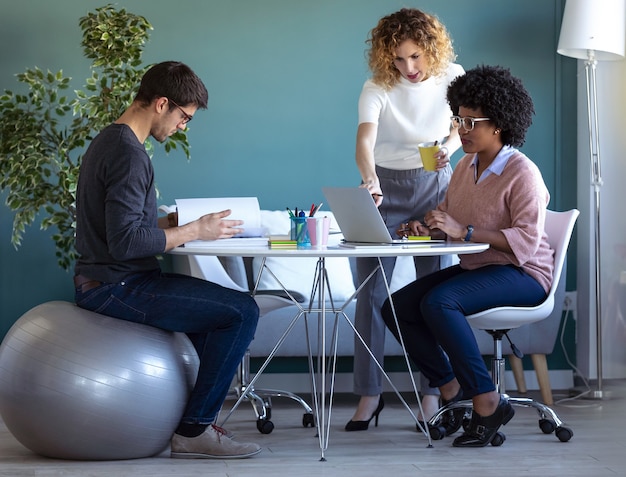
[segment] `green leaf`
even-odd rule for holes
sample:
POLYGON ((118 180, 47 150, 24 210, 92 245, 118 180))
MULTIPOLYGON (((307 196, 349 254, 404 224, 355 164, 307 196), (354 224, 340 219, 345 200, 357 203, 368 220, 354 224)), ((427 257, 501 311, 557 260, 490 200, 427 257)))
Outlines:
MULTIPOLYGON (((64 76, 62 70, 44 73, 40 68, 34 67, 16 75, 16 80, 28 87, 28 94, 15 94, 6 89, 0 97, 0 191, 6 194, 5 204, 14 212, 11 242, 17 249, 21 244, 24 233, 40 214, 40 228, 54 227, 57 231, 52 234, 59 266, 69 270, 77 256, 74 246, 75 224, 75 197, 78 174, 83 152, 88 142, 103 128, 115 120, 132 101, 141 78, 147 67, 142 66, 142 53, 153 27, 145 18, 109 4, 81 17, 78 22, 83 34, 81 44, 85 57, 92 61, 90 72, 81 89, 74 90, 71 98, 59 94, 59 90, 68 90, 72 79, 64 76), (73 120, 60 119, 71 112, 73 120)), ((180 131, 170 137, 165 146, 166 151, 180 147, 189 158, 189 146, 186 134, 180 131)), ((149 139, 145 144, 148 155, 153 156, 153 143, 149 139)))

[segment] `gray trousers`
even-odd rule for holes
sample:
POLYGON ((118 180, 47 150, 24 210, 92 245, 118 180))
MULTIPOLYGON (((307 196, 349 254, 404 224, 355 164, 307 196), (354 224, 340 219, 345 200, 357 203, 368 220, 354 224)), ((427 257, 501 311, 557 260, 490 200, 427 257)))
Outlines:
MULTIPOLYGON (((392 236, 396 237, 396 231, 400 224, 411 219, 423 220, 425 213, 435 208, 444 198, 452 172, 450 166, 440 172, 426 172, 422 168, 410 170, 392 170, 379 167, 376 168, 384 198, 379 210, 392 236)), ((359 293, 356 305, 355 318, 355 326, 381 365, 384 359, 384 344, 386 327, 381 314, 381 308, 387 297, 387 293, 382 274, 378 271, 359 293)), ((362 345, 359 339, 355 337, 354 374, 354 393, 361 396, 372 396, 381 394, 383 390, 383 375, 367 351, 362 345)), ((451 258, 447 256, 440 257, 414 257, 417 278, 451 265, 451 258)), ((378 258, 356 258, 357 276, 360 284, 378 264, 378 258)), ((386 277, 390 281, 395 265, 395 257, 386 257, 381 259, 386 277)), ((428 387, 428 381, 421 376, 420 383, 421 394, 439 394, 439 390, 428 387)))

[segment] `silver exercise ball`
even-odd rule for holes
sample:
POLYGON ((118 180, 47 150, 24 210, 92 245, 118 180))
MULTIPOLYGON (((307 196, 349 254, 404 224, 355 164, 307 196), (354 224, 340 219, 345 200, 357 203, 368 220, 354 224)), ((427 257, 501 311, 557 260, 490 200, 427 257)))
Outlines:
POLYGON ((86 311, 69 302, 51 301, 40 305, 25 313, 10 329, 0 346, 0 414, 8 429, 18 441, 37 454, 54 458, 78 460, 109 460, 147 457, 160 453, 166 448, 181 417, 196 378, 199 362, 196 352, 187 336, 86 311))

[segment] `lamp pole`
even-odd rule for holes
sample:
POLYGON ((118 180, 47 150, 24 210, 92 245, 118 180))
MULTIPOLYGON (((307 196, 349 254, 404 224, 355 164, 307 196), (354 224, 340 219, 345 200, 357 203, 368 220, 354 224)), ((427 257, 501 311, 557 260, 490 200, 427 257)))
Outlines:
POLYGON ((596 332, 596 354, 597 386, 590 397, 596 399, 603 399, 604 395, 602 382, 603 374, 602 327, 601 280, 600 219, 600 190, 602 185, 598 111, 596 71, 597 63, 594 50, 587 50, 588 57, 585 63, 587 104, 589 137, 589 146, 591 162, 591 182, 594 193, 594 212, 595 216, 594 229, 595 292, 596 332))
POLYGON ((626 0, 603 0, 596 2, 589 0, 566 0, 557 50, 559 54, 585 61, 587 107, 591 172, 591 184, 593 188, 594 240, 595 294, 596 357, 597 375, 597 389, 591 392, 588 397, 599 399, 607 397, 602 384, 603 375, 601 282, 600 201, 600 190, 602 186, 596 72, 597 60, 612 61, 623 59, 625 55, 626 0))

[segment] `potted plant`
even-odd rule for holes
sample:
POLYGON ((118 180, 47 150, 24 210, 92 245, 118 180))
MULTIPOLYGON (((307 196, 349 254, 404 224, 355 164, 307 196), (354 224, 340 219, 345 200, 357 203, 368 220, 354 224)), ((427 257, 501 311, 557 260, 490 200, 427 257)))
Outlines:
MULTIPOLYGON (((79 24, 83 34, 81 45, 85 56, 92 60, 91 76, 87 78, 83 90, 75 90, 73 98, 63 94, 70 86, 71 78, 64 76, 62 70, 55 72, 44 72, 36 67, 17 75, 18 81, 28 86, 28 94, 19 94, 6 90, 0 97, 0 191, 7 191, 6 205, 15 212, 11 240, 16 249, 20 246, 26 227, 33 223, 38 214, 42 213, 41 228, 46 229, 53 226, 57 229, 53 235, 59 265, 66 270, 71 267, 76 256, 74 245, 75 191, 81 159, 87 144, 98 132, 117 118, 131 102, 143 74, 149 66, 142 66, 141 56, 152 26, 145 18, 108 5, 99 8, 80 19, 79 24)), ((184 131, 180 131, 170 137, 165 144, 166 153, 179 146, 190 157, 189 145, 184 131)), ((146 146, 150 153, 153 145, 147 141, 146 146)))

